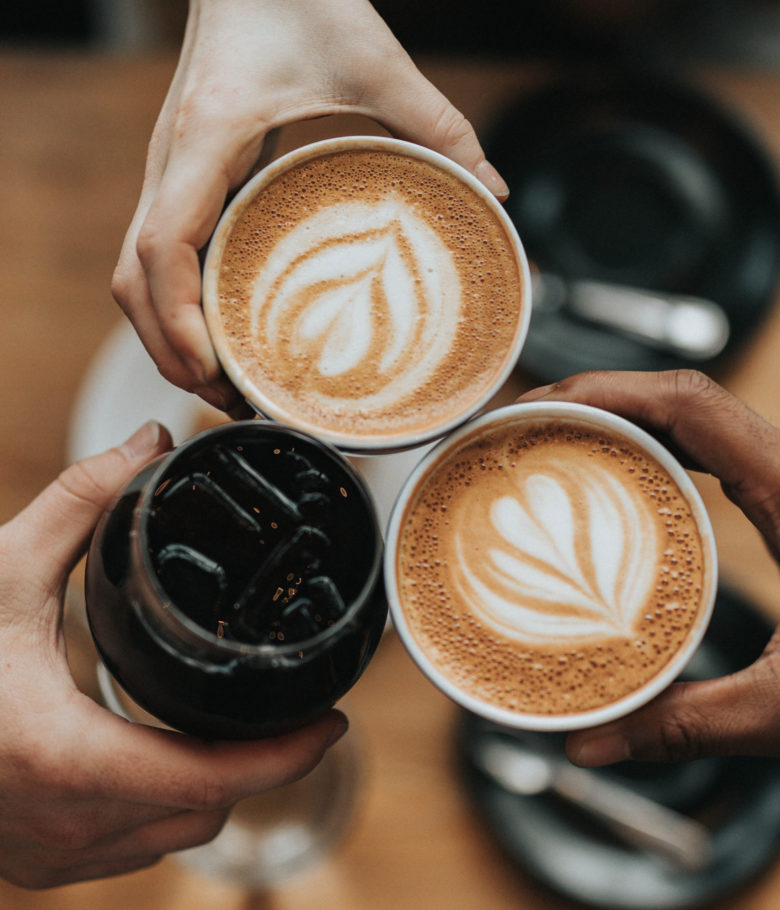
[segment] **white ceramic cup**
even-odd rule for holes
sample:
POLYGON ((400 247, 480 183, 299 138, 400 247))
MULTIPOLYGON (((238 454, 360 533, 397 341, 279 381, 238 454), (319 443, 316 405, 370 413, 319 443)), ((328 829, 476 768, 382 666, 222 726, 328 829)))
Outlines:
MULTIPOLYGON (((385 583, 392 621, 410 655, 429 680, 460 706, 495 723, 526 730, 561 731, 588 727, 612 721, 637 709, 655 697, 678 677, 698 647, 706 631, 712 613, 717 587, 717 555, 712 527, 700 496, 690 477, 672 455, 653 437, 623 418, 590 406, 560 402, 531 402, 509 405, 476 418, 437 444, 422 460, 409 476, 396 501, 388 527, 385 552, 385 583), (553 714, 515 711, 481 699, 458 685, 444 673, 414 635, 402 605, 397 576, 399 535, 404 524, 406 511, 421 482, 467 440, 483 430, 504 424, 509 419, 519 428, 538 425, 540 421, 565 421, 624 437, 660 463, 678 487, 691 511, 700 536, 704 575, 698 609, 694 620, 682 644, 663 668, 638 688, 615 700, 592 709, 553 714)), ((481 550, 480 559, 488 560, 489 554, 481 550)), ((479 486, 479 477, 471 485, 479 486)))
MULTIPOLYGON (((528 330, 531 310, 531 284, 528 264, 522 244, 510 219, 493 195, 467 171, 444 156, 415 144, 390 138, 355 136, 320 141, 297 149, 277 159, 248 182, 229 205, 218 224, 209 246, 203 269, 203 307, 208 328, 220 362, 232 383, 258 413, 311 433, 352 454, 374 454, 411 448, 441 437, 480 411, 504 383, 516 364, 528 330), (450 412, 439 422, 409 431, 378 428, 358 434, 341 426, 328 425, 302 413, 289 403, 282 404, 266 382, 250 377, 237 358, 233 344, 220 313, 219 286, 220 267, 237 220, 246 207, 262 196, 272 182, 282 174, 309 160, 347 150, 373 150, 418 159, 455 178, 497 219, 517 270, 517 288, 512 290, 519 307, 511 338, 491 372, 489 388, 484 386, 455 413, 450 412)), ((435 237, 431 243, 423 239, 416 253, 423 257, 424 273, 444 269, 448 256, 442 256, 435 237)), ((279 259, 285 262, 307 252, 308 232, 316 234, 320 243, 319 227, 312 231, 307 220, 304 230, 298 230, 293 241, 279 253, 279 259)), ((253 280, 253 302, 266 299, 257 288, 272 280, 264 275, 253 280)), ((442 293, 439 300, 443 312, 452 310, 453 302, 462 296, 442 293)), ((423 345, 414 350, 415 377, 423 374, 418 362, 428 356, 423 345)), ((461 319, 453 332, 468 329, 468 320, 461 319)), ((407 372, 404 381, 413 389, 415 380, 407 372)), ((292 330, 282 320, 278 320, 287 334, 292 330)), ((366 231, 373 230, 374 222, 366 223, 366 231)), ((485 306, 490 307, 493 302, 486 295, 485 306)), ((370 217, 381 220, 374 212, 370 217)), ((442 278, 440 286, 448 286, 442 278)))

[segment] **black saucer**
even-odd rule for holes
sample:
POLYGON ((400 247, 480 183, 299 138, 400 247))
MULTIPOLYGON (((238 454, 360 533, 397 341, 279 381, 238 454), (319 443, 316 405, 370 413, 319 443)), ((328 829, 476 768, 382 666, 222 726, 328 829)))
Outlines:
MULTIPOLYGON (((755 876, 777 857, 780 843, 780 762, 772 759, 736 758, 709 758, 672 766, 629 762, 593 772, 621 780, 646 795, 702 821, 713 832, 714 858, 710 865, 698 872, 688 872, 619 842, 601 824, 553 795, 517 796, 485 777, 468 759, 469 743, 497 727, 464 711, 459 727, 457 744, 466 791, 497 842, 509 858, 552 889, 583 905, 614 910, 684 910, 726 897, 755 876)), ((720 591, 708 634, 685 674, 685 678, 700 679, 723 675, 749 665, 761 653, 773 630, 766 618, 734 592, 720 591)), ((564 735, 521 733, 522 737, 537 749, 563 754, 564 735)))
MULTIPOLYGON (((696 89, 661 79, 616 72, 588 73, 548 85, 524 98, 500 122, 486 144, 488 157, 506 178, 512 191, 506 206, 532 261, 544 270, 570 278, 585 278, 707 298, 723 306, 731 325, 730 343, 717 362, 735 350, 749 335, 774 297, 780 262, 780 200, 774 168, 756 139, 735 114, 696 89)), ((519 365, 549 382, 584 369, 662 369, 694 365, 711 372, 717 361, 691 363, 559 312, 536 312, 519 365)))

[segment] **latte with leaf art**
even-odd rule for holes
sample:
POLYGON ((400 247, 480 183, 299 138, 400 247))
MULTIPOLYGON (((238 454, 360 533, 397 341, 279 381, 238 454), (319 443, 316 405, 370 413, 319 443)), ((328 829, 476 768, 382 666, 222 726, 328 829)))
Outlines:
POLYGON ((406 633, 439 673, 471 697, 510 712, 550 716, 587 712, 618 702, 647 685, 691 647, 707 617, 716 578, 705 513, 678 464, 676 478, 643 444, 593 420, 534 416, 534 406, 515 405, 480 420, 420 470, 412 492, 396 517, 393 581, 406 633))
MULTIPOLYGON (((659 550, 665 544, 658 530, 658 515, 673 514, 667 507, 656 510, 604 467, 584 460, 578 448, 560 450, 534 473, 518 473, 512 446, 491 470, 502 469, 503 489, 493 485, 490 495, 482 487, 468 486, 453 518, 454 567, 457 594, 479 619, 521 642, 544 643, 565 638, 574 642, 600 640, 607 636, 631 637, 656 581, 659 550)), ((678 569, 674 574, 679 585, 683 571, 678 569)), ((585 443, 597 447, 598 441, 590 440, 585 443)))
POLYGON ((503 382, 516 361, 528 324, 527 264, 513 227, 498 203, 467 174, 436 154, 396 140, 357 138, 320 143, 291 154, 270 166, 236 203, 218 229, 205 267, 204 304, 209 328, 226 371, 243 394, 263 414, 294 425, 348 449, 402 448, 443 434, 479 409, 503 382))

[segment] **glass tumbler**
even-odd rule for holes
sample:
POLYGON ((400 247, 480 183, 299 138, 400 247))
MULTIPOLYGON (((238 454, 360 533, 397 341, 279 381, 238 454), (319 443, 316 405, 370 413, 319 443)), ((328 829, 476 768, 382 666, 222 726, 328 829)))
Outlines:
POLYGON ((116 682, 142 708, 172 728, 204 738, 248 739, 280 734, 313 719, 335 703, 358 679, 374 652, 384 629, 387 609, 381 577, 382 541, 373 503, 362 479, 339 452, 307 434, 269 421, 253 420, 224 425, 203 432, 146 466, 123 490, 114 506, 100 520, 88 552, 85 583, 87 617, 98 652, 116 682))

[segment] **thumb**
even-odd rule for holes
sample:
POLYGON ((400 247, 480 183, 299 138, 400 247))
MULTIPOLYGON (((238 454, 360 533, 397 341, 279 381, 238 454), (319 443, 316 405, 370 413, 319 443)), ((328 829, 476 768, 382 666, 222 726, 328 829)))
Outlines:
POLYGON ((718 755, 780 756, 780 683, 772 659, 765 656, 752 666, 735 674, 706 682, 677 683, 645 707, 614 723, 570 734, 566 744, 567 757, 576 765, 594 767, 625 760, 677 762, 718 755))
POLYGON ((65 469, 50 485, 5 527, 16 552, 24 556, 35 554, 37 559, 36 572, 40 580, 53 586, 70 570, 81 555, 100 516, 123 486, 150 460, 170 448, 171 440, 168 430, 152 420, 140 428, 124 443, 101 454, 79 461, 65 469))

